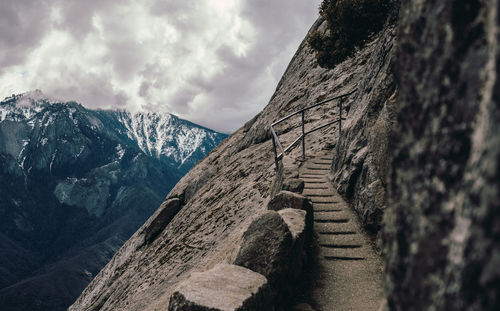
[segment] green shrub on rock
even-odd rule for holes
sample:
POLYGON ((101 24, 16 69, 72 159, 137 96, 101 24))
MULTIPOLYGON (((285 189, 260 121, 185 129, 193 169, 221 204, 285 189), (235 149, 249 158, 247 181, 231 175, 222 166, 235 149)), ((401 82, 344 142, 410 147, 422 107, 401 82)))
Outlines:
POLYGON ((318 31, 312 32, 308 39, 309 44, 316 52, 317 60, 320 66, 327 68, 332 68, 350 56, 352 56, 356 49, 364 45, 369 39, 371 35, 381 30, 386 20, 390 4, 390 0, 324 0, 319 7, 320 14, 327 22, 328 26, 328 30, 323 34, 318 31))

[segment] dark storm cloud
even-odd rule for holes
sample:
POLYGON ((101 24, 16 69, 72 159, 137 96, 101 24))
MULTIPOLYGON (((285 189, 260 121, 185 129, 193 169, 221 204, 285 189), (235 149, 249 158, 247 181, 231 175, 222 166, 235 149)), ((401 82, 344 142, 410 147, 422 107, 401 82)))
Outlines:
POLYGON ((249 51, 243 56, 238 56, 230 46, 222 46, 217 51, 217 55, 221 63, 225 64, 225 70, 211 79, 212 86, 209 93, 210 101, 217 106, 216 112, 206 111, 211 116, 205 120, 202 116, 197 116, 193 119, 208 126, 225 130, 236 129, 242 125, 266 105, 286 65, 308 29, 312 24, 317 14, 316 6, 311 7, 311 3, 307 1, 296 0, 284 1, 253 0, 244 2, 242 16, 247 19, 257 32, 256 37, 249 51), (275 69, 275 64, 280 67, 274 81, 266 80, 264 76, 267 69, 275 69), (287 58, 286 62, 279 62, 282 57, 287 58), (226 111, 227 115, 221 114, 221 111, 226 111), (288 47, 292 48, 288 51, 283 49, 288 47), (273 85, 262 85, 267 82, 273 85), (221 123, 227 126, 221 127, 221 123))
POLYGON ((55 85, 47 89, 46 92, 57 98, 65 100, 74 100, 76 97, 80 103, 84 103, 87 108, 104 108, 108 109, 113 108, 122 108, 128 103, 128 96, 123 91, 115 90, 109 81, 105 76, 93 74, 83 74, 80 72, 76 71, 71 74, 78 83, 71 83, 55 85))
POLYGON ((147 55, 143 50, 143 48, 140 44, 126 40, 112 40, 107 44, 108 52, 106 58, 108 62, 112 64, 114 71, 123 81, 134 77, 143 66, 144 60, 147 55))
POLYGON ((143 98, 147 98, 149 89, 150 89, 152 84, 149 82, 143 81, 139 89, 138 95, 143 98))
POLYGON ((118 3, 126 4, 129 1, 99 0, 45 0, 51 3, 52 6, 61 10, 61 15, 62 19, 58 27, 68 31, 76 38, 80 40, 82 39, 91 32, 95 30, 93 23, 93 19, 96 13, 101 12, 105 12, 118 3))
POLYGON ((199 0, 170 1, 160 0, 154 0, 150 7, 150 11, 152 15, 165 17, 168 23, 172 24, 180 33, 193 32, 199 31, 203 27, 204 17, 204 12, 199 0), (196 18, 192 18, 195 14, 196 18))
POLYGON ((5 67, 17 64, 22 63, 29 52, 37 46, 47 30, 49 10, 44 1, 34 0, 21 0, 15 1, 5 0, 1 0, 0 15, 0 75, 5 67))
POLYGON ((165 110, 206 126, 226 132, 234 131, 265 106, 293 54, 317 15, 317 7, 320 1, 294 0, 234 0, 144 0, 140 1, 88 0, 1 0, 2 4, 0 12, 0 91, 5 96, 38 88, 50 95, 80 102, 88 107, 97 108, 125 107, 135 109, 165 110))

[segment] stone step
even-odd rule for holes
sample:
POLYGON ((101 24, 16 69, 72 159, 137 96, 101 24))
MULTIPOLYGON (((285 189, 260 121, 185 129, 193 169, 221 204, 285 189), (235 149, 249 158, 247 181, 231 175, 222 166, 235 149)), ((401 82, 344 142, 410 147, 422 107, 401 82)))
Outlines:
POLYGON ((366 257, 366 251, 364 251, 362 247, 356 248, 331 248, 321 247, 321 254, 325 260, 364 260, 366 257))
POLYGON ((328 218, 314 218, 314 222, 319 223, 345 223, 349 222, 349 219, 347 218, 340 218, 334 217, 336 218, 330 217, 328 218))
POLYGON ((311 196, 316 196, 325 195, 332 196, 332 192, 328 188, 318 189, 313 189, 307 188, 305 187, 302 193, 303 195, 308 196, 313 195, 311 196))
POLYGON ((343 210, 341 209, 338 209, 334 210, 314 210, 314 219, 328 219, 332 218, 339 219, 349 219, 349 215, 343 210))
POLYGON ((323 185, 328 185, 328 183, 323 177, 322 179, 316 180, 311 180, 303 179, 304 181, 304 187, 308 185, 314 186, 323 185))
POLYGON ((335 230, 321 229, 323 230, 317 229, 317 232, 320 237, 323 236, 343 236, 343 235, 347 236, 351 235, 355 235, 360 234, 354 230, 351 229, 347 230, 335 230))
POLYGON ((302 177, 298 177, 303 180, 305 184, 310 183, 321 183, 328 184, 328 182, 326 178, 319 176, 312 176, 306 177, 300 176, 302 177))
POLYGON ((319 213, 326 213, 331 212, 329 213, 336 212, 342 212, 345 210, 338 208, 340 209, 331 208, 327 208, 329 209, 325 208, 321 209, 322 208, 314 208, 313 211, 314 209, 314 214, 319 213))
POLYGON ((315 155, 315 158, 323 156, 328 156, 332 155, 332 151, 328 150, 322 150, 318 151, 315 155))
POLYGON ((326 186, 320 185, 313 185, 305 183, 304 186, 304 190, 329 190, 329 187, 325 185, 326 186))
POLYGON ((331 256, 325 255, 323 258, 328 261, 361 261, 366 259, 363 257, 357 257, 339 256, 331 256))
POLYGON ((307 171, 330 171, 330 167, 328 166, 321 166, 317 165, 319 166, 310 166, 304 167, 304 170, 307 171))
POLYGON ((332 163, 327 161, 321 161, 317 162, 310 162, 306 164, 308 165, 304 167, 321 167, 330 169, 332 163))
POLYGON ((327 165, 331 165, 332 163, 332 161, 326 160, 316 159, 309 162, 312 164, 327 165))
POLYGON ((363 237, 359 234, 358 233, 354 233, 352 234, 319 234, 318 237, 318 243, 321 244, 329 244, 350 245, 362 245, 366 244, 366 242, 363 237))
POLYGON ((319 243, 319 246, 324 248, 339 249, 357 249, 362 247, 362 245, 358 243, 342 244, 337 243, 333 242, 326 242, 322 243, 319 243))
POLYGON ((322 170, 324 171, 316 170, 305 170, 298 176, 323 176, 327 177, 330 170, 322 170))
POLYGON ((323 174, 314 174, 308 173, 310 174, 299 174, 299 178, 319 178, 327 180, 327 175, 323 174))
POLYGON ((313 203, 328 203, 332 204, 337 203, 340 201, 336 198, 338 197, 330 196, 326 197, 322 196, 311 196, 313 197, 309 197, 313 203))
POLYGON ((329 198, 333 201, 339 202, 338 201, 337 197, 330 194, 324 193, 320 193, 318 194, 309 194, 307 195, 311 200, 315 200, 317 198, 329 198))
POLYGON ((303 173, 299 175, 299 178, 308 177, 320 177, 325 178, 326 176, 326 174, 314 172, 306 172, 308 173, 303 173))
POLYGON ((328 223, 318 222, 314 222, 314 230, 318 232, 357 232, 357 228, 356 225, 354 225, 352 221, 348 222, 334 223, 330 222, 328 223))
POLYGON ((344 210, 343 206, 341 204, 335 203, 326 203, 317 202, 313 203, 313 211, 315 212, 319 210, 344 210))

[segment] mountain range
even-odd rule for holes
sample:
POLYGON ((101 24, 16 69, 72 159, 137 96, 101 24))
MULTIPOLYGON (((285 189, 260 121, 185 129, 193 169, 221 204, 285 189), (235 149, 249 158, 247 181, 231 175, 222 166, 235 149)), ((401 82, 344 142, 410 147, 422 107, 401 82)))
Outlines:
POLYGON ((0 310, 61 310, 67 308, 126 240, 156 209, 169 191, 188 170, 227 136, 166 113, 132 112, 111 110, 90 110, 75 102, 66 102, 53 99, 38 91, 12 96, 0 102, 0 310))

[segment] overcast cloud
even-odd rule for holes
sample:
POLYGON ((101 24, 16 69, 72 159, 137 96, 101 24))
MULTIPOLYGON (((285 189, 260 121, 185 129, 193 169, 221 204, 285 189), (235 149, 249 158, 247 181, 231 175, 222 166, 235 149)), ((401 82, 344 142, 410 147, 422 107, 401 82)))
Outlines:
POLYGON ((84 0, 0 0, 0 98, 40 88, 47 95, 65 100, 75 100, 90 108, 166 111, 200 124, 224 132, 232 132, 257 113, 266 105, 287 65, 307 31, 317 17, 320 0, 84 0))

